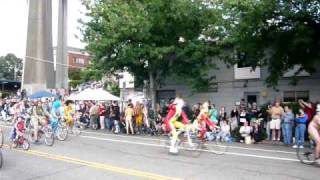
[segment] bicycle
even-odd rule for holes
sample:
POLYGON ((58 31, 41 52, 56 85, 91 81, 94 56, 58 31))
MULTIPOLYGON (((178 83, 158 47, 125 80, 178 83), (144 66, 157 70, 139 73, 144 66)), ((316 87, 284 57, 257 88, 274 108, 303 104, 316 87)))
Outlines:
MULTIPOLYGON (((188 131, 182 128, 177 131, 178 137, 174 146, 178 149, 178 153, 181 150, 187 150, 185 151, 191 152, 191 156, 194 157, 199 157, 202 151, 203 147, 203 143, 196 134, 188 130, 188 131)), ((165 142, 166 147, 167 147, 171 145, 171 142, 172 136, 167 136, 168 138, 165 142)), ((177 153, 172 153, 168 152, 171 154, 179 154, 177 153)))
POLYGON ((220 129, 217 129, 211 132, 207 132, 206 137, 206 141, 211 142, 210 144, 206 145, 206 149, 209 150, 214 153, 218 155, 222 155, 226 153, 224 152, 227 152, 228 148, 232 141, 230 136, 223 135, 223 133, 221 133, 220 129))
POLYGON ((25 135, 18 135, 18 137, 17 138, 13 140, 12 148, 15 148, 22 147, 23 150, 28 150, 30 148, 30 144, 28 140, 23 136, 25 135))
POLYGON ((64 122, 62 118, 58 118, 60 119, 57 121, 52 121, 49 126, 53 131, 54 135, 57 139, 61 141, 65 141, 66 140, 68 136, 68 132, 66 123, 64 122))
MULTIPOLYGON (((38 130, 37 135, 38 136, 37 139, 39 141, 44 141, 44 143, 48 146, 53 146, 54 142, 54 134, 52 128, 47 125, 43 125, 45 126, 40 126, 42 127, 38 130)), ((31 128, 30 131, 31 131, 30 136, 31 136, 30 138, 33 143, 37 142, 33 139, 35 139, 34 134, 34 129, 31 128)))
POLYGON ((74 122, 74 123, 71 129, 70 128, 68 125, 66 125, 68 130, 73 134, 76 136, 79 136, 80 135, 82 131, 81 132, 82 128, 82 125, 79 120, 75 119, 74 122))
POLYGON ((315 161, 316 160, 315 157, 315 145, 313 141, 310 141, 310 144, 305 145, 304 148, 297 148, 296 150, 296 154, 298 159, 302 164, 313 165, 317 165, 315 161))

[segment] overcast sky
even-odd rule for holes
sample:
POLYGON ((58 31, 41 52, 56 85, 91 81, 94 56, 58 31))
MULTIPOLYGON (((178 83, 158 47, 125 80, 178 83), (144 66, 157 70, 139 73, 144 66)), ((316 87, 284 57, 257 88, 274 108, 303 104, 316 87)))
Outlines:
MULTIPOLYGON (((25 56, 26 46, 27 24, 28 12, 28 7, 27 0, 0 0, 0 56, 4 56, 8 53, 13 53, 22 58, 25 56)), ((83 12, 85 9, 81 4, 80 0, 68 0, 68 46, 83 48, 84 44, 77 38, 75 36, 81 37, 80 32, 77 28, 80 24, 76 21, 80 18, 83 18, 81 11, 83 12)), ((58 4, 58 0, 52 0, 53 4, 53 46, 55 46, 57 42, 57 26, 58 4)))

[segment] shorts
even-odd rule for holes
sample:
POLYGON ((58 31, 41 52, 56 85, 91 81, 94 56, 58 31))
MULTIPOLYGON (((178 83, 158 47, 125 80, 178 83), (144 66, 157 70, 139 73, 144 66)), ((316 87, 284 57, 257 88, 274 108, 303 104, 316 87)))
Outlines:
POLYGON ((142 126, 142 116, 138 116, 137 118, 136 116, 136 125, 138 126, 142 126))
POLYGON ((74 123, 72 118, 68 118, 66 121, 67 125, 71 127, 72 127, 74 123))
POLYGON ((281 120, 279 119, 272 119, 270 123, 270 129, 273 130, 280 130, 281 126, 281 120))

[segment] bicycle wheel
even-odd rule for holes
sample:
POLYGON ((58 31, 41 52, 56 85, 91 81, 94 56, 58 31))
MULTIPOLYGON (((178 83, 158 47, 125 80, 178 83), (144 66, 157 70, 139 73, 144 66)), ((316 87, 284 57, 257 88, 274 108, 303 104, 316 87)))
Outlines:
POLYGON ((199 157, 202 151, 203 145, 201 141, 202 140, 196 139, 194 140, 193 140, 192 144, 193 142, 193 144, 191 148, 192 153, 192 157, 199 157))
POLYGON ((4 142, 4 137, 3 132, 4 131, 0 130, 0 148, 3 146, 4 142))
POLYGON ((74 126, 72 129, 72 131, 75 136, 79 136, 81 133, 81 131, 80 126, 74 126))
POLYGON ((61 123, 57 128, 56 131, 57 139, 61 141, 65 141, 66 140, 68 136, 68 132, 67 127, 62 125, 61 123))
MULTIPOLYGON (((29 134, 28 138, 31 143, 36 143, 36 139, 33 131, 34 130, 30 131, 31 132, 27 134, 29 134)), ((38 133, 39 133, 39 132, 38 131, 38 133)), ((39 135, 38 134, 38 136, 39 136, 39 135)))
POLYGON ((302 149, 298 148, 296 149, 296 153, 297 157, 301 163, 311 165, 315 163, 315 158, 314 149, 309 146, 306 147, 302 149))
POLYGON ((0 150, 0 170, 2 168, 3 162, 3 158, 1 148, 0 150))
POLYGON ((23 150, 28 150, 30 148, 30 144, 27 139, 24 139, 22 145, 23 150))
POLYGON ((188 137, 184 136, 183 136, 178 143, 178 148, 186 151, 191 152, 191 156, 194 157, 199 157, 202 151, 203 145, 200 139, 196 136, 191 136, 191 143, 188 142, 188 137))
POLYGON ((51 146, 54 144, 54 134, 51 128, 45 128, 44 131, 44 135, 43 133, 44 139, 44 141, 46 145, 51 146))

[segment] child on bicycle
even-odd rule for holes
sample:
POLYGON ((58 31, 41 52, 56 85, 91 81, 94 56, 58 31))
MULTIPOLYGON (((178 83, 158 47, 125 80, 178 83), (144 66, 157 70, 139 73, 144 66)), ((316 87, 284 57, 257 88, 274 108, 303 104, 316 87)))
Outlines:
POLYGON ((18 117, 16 122, 15 123, 12 131, 11 140, 14 141, 17 139, 18 139, 19 136, 24 136, 26 128, 26 125, 24 119, 22 117, 18 117))

